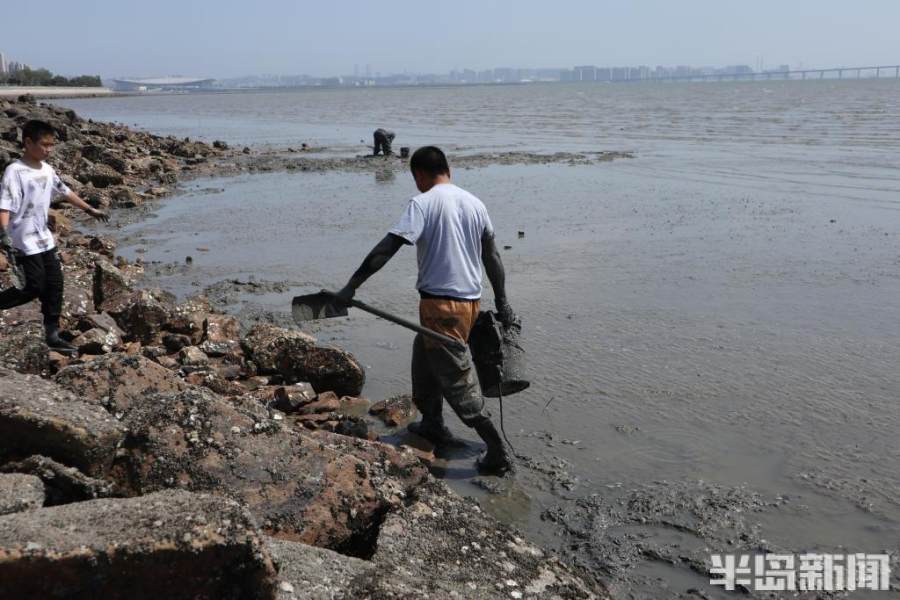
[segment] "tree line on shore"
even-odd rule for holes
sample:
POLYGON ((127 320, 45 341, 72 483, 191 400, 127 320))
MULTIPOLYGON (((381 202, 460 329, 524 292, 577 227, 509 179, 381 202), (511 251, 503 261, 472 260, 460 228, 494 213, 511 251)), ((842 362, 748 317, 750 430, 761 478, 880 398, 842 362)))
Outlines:
POLYGON ((45 86, 62 87, 66 86, 77 87, 102 87, 101 76, 91 75, 85 75, 69 78, 60 75, 56 75, 46 69, 33 69, 26 67, 11 73, 0 73, 0 85, 39 86, 45 86))

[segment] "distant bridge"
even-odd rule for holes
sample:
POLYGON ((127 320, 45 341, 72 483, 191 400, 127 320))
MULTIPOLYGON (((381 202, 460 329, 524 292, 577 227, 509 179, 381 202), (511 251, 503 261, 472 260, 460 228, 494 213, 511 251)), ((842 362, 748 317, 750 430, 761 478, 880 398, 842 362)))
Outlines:
POLYGON ((746 72, 704 74, 656 76, 652 75, 648 78, 626 80, 630 81, 695 81, 710 80, 719 81, 740 80, 809 79, 823 79, 830 74, 830 78, 845 79, 845 74, 852 79, 861 79, 864 72, 871 78, 881 78, 883 71, 886 77, 900 79, 900 65, 882 65, 880 66, 846 67, 840 67, 821 69, 804 69, 780 71, 746 72))

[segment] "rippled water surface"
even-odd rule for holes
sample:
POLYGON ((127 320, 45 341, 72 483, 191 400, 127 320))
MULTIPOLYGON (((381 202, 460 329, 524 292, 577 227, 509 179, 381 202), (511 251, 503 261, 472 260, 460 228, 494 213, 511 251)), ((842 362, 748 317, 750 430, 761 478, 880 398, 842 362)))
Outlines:
MULTIPOLYGON (((517 450, 551 469, 522 468, 516 484, 483 499, 495 512, 555 544, 561 529, 539 516, 550 507, 573 507, 593 494, 612 501, 643 485, 662 490, 671 483, 748 490, 764 500, 745 520, 769 548, 795 552, 810 549, 900 553, 900 379, 900 84, 892 81, 646 85, 568 85, 263 93, 74 100, 65 102, 87 116, 133 124, 158 132, 278 147, 305 141, 341 154, 359 152, 375 126, 394 128, 400 145, 443 144, 455 153, 510 149, 540 152, 630 150, 636 158, 591 165, 491 166, 454 172, 455 180, 485 200, 503 245, 511 301, 523 318, 533 387, 506 402, 506 427, 517 450)), ((163 203, 153 218, 126 229, 131 256, 178 262, 192 254, 192 269, 160 280, 184 294, 223 278, 290 281, 296 289, 246 300, 270 310, 286 312, 293 294, 342 284, 416 191, 409 175, 274 173, 192 183, 192 192, 163 203)), ((369 368, 366 393, 374 398, 408 391, 410 333, 365 315, 321 324, 316 333, 353 351, 369 368)), ((639 596, 676 595, 705 581, 684 565, 665 566, 643 555, 608 578, 621 593, 639 596), (664 593, 653 587, 656 576, 671 582, 664 593)), ((414 252, 407 249, 359 291, 359 298, 409 316, 416 314, 414 252)), ((471 456, 449 461, 447 475, 464 493, 483 493, 469 481, 471 456)), ((713 535, 703 541, 709 552, 730 550, 713 535)), ((673 542, 656 531, 648 539, 668 548, 673 542)))

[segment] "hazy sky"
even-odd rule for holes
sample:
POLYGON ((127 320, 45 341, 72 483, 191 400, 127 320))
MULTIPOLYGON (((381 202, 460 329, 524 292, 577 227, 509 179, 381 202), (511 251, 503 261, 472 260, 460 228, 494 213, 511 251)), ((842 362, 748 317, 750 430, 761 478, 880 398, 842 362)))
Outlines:
POLYGON ((0 49, 9 57, 64 74, 97 73, 106 76, 184 75, 222 77, 262 73, 327 75, 352 73, 355 65, 371 64, 374 72, 443 72, 456 68, 489 68, 497 66, 557 67, 578 64, 615 65, 702 65, 755 64, 763 56, 766 65, 826 66, 900 63, 900 1, 896 0, 601 0, 507 0, 382 0, 369 2, 342 0, 261 0, 236 2, 229 0, 51 0, 15 3, 14 10, 5 10, 0 34, 0 49))

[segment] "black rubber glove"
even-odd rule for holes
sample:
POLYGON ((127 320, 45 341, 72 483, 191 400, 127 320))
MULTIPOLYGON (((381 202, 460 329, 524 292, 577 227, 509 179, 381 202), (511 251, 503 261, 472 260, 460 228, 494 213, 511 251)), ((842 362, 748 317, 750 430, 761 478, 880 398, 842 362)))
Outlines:
POLYGON ((336 293, 337 299, 345 305, 349 306, 351 301, 355 295, 355 289, 349 284, 336 293))
POLYGON ((104 223, 108 223, 110 218, 108 214, 100 210, 92 208, 87 213, 95 219, 104 223))
POLYGON ((505 299, 495 302, 498 318, 505 327, 516 326, 521 327, 521 321, 520 319, 513 310, 509 303, 505 299))
POLYGON ((13 286, 20 290, 24 288, 26 283, 24 270, 18 259, 20 253, 12 246, 12 241, 7 230, 0 228, 0 251, 6 258, 9 265, 9 276, 13 286))
POLYGON ((12 241, 7 230, 0 228, 0 250, 7 254, 12 248, 12 241))

